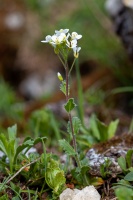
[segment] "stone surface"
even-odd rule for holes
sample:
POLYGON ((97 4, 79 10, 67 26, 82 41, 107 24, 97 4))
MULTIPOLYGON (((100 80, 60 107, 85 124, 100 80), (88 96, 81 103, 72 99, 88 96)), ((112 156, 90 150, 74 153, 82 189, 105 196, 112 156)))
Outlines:
POLYGON ((97 191, 94 186, 88 186, 86 187, 81 190, 75 189, 73 190, 68 188, 65 190, 60 194, 60 198, 58 199, 63 200, 100 200, 100 195, 97 191))
POLYGON ((116 33, 121 39, 125 48, 126 48, 128 54, 131 60, 133 60, 133 1, 131 0, 106 0, 105 6, 107 11, 111 17, 113 21, 113 23, 114 29, 116 33))
POLYGON ((123 9, 124 6, 121 0, 106 0, 105 5, 105 7, 109 14, 113 17, 117 16, 119 12, 123 9))
POLYGON ((74 195, 74 191, 68 188, 64 190, 60 195, 60 200, 72 200, 72 199, 74 195))

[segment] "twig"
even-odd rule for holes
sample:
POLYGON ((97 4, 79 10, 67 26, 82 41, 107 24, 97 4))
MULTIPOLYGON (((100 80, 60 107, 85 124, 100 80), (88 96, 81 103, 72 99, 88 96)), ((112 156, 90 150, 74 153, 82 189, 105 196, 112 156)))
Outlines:
POLYGON ((18 170, 6 183, 7 184, 12 180, 24 169, 34 163, 38 161, 39 160, 41 159, 39 158, 35 160, 30 163, 27 164, 18 170))

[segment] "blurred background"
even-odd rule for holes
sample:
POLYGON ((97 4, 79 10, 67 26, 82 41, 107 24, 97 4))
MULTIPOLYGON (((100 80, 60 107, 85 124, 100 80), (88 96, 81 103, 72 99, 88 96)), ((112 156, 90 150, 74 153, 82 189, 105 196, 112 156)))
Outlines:
MULTIPOLYGON (((133 110, 133 22, 133 8, 132 1, 120 0, 111 1, 107 0, 75 0, 71 1, 59 0, 1 0, 0 3, 0 82, 0 119, 1 127, 5 127, 14 121, 21 123, 27 109, 31 112, 38 108, 42 107, 47 103, 52 102, 56 103, 63 98, 61 97, 57 99, 59 87, 59 83, 57 79, 57 71, 64 73, 60 62, 50 46, 41 42, 48 34, 53 35, 55 30, 68 28, 70 32, 75 31, 84 36, 79 43, 82 49, 79 58, 79 68, 80 68, 84 100, 87 104, 85 112, 96 112, 99 118, 106 122, 116 118, 120 118, 122 126, 128 128, 131 121, 133 110)), ((73 77, 75 77, 75 71, 73 71, 73 77)), ((70 56, 70 63, 72 59, 70 56)))

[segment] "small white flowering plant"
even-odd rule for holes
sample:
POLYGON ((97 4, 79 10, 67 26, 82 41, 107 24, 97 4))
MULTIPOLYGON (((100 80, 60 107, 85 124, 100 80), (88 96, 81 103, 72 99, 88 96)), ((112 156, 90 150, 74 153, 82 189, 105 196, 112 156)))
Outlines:
POLYGON ((81 126, 81 122, 79 118, 77 117, 72 117, 71 112, 76 106, 75 101, 74 103, 74 98, 70 98, 70 87, 69 82, 70 74, 73 68, 74 64, 76 60, 79 56, 79 53, 81 49, 82 48, 78 46, 78 42, 82 37, 82 35, 81 35, 76 32, 69 33, 69 29, 62 29, 58 30, 55 30, 55 31, 54 35, 48 35, 44 38, 46 39, 40 42, 51 44, 50 45, 54 48, 54 52, 56 53, 65 69, 65 81, 64 79, 60 73, 58 71, 57 76, 58 78, 61 83, 60 85, 60 89, 64 94, 66 98, 66 102, 64 106, 65 109, 68 114, 69 119, 67 127, 67 130, 70 135, 70 137, 72 140, 72 147, 65 139, 59 140, 60 145, 64 150, 68 156, 70 156, 74 157, 78 168, 78 171, 81 175, 82 179, 84 179, 83 182, 87 184, 87 180, 85 174, 83 176, 82 171, 82 167, 83 168, 81 160, 80 162, 80 157, 78 153, 77 147, 76 136, 78 133, 81 126), (68 66, 68 57, 70 53, 73 53, 74 58, 72 64, 70 68, 68 66))

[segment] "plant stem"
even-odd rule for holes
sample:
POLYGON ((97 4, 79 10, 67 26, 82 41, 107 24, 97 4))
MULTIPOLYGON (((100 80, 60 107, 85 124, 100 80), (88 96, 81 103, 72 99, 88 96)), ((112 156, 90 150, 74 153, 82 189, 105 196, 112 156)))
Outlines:
POLYGON ((29 163, 22 167, 9 179, 8 180, 6 183, 7 184, 12 180, 24 169, 34 163, 40 160, 41 158, 40 157, 35 160, 29 163))
MULTIPOLYGON (((76 162, 79 168, 80 167, 81 169, 81 166, 77 150, 77 144, 75 135, 72 121, 72 117, 71 112, 68 112, 68 115, 71 129, 72 135, 72 137, 73 147, 76 153, 75 158, 76 162)), ((65 64, 66 68, 65 66, 66 76, 66 103, 69 99, 69 79, 68 64, 66 60, 65 64)))
POLYGON ((66 67, 65 64, 62 59, 60 55, 58 54, 57 54, 59 59, 61 62, 64 68, 66 67))
POLYGON ((68 68, 68 64, 66 60, 65 64, 65 68, 66 76, 66 103, 68 101, 69 97, 69 79, 68 68))
POLYGON ((69 76, 71 72, 75 63, 76 59, 75 57, 74 60, 70 69, 68 73, 69 76))

